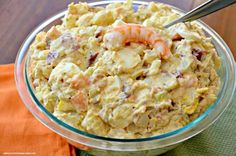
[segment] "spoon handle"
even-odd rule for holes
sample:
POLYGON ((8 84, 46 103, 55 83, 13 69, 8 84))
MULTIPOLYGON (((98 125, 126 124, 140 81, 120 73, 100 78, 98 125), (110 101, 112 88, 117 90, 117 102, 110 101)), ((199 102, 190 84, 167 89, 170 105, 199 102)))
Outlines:
POLYGON ((208 1, 197 7, 190 11, 186 14, 178 19, 164 26, 166 28, 167 28, 177 23, 190 21, 195 20, 212 13, 226 7, 235 3, 236 1, 236 0, 208 0, 208 1))

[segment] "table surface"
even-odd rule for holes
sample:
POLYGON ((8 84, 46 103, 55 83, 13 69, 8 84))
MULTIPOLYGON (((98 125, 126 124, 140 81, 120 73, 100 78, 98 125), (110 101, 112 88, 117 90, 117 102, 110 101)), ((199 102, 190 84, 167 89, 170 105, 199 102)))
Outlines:
MULTIPOLYGON (((26 37, 34 28, 42 22, 49 17, 66 8, 67 5, 73 1, 69 0, 63 1, 65 0, 39 0, 41 1, 35 0, 0 0, 0 8, 1 12, 0 17, 0 40, 1 38, 0 47, 0 64, 13 63, 18 50, 26 37)), ((234 5, 229 7, 207 16, 203 18, 203 21, 213 28, 223 38, 230 48, 235 58, 236 58, 236 44, 235 40, 236 32, 236 17, 235 15, 236 5, 234 5)), ((207 0, 166 0, 166 2, 187 11, 202 3, 207 0)), ((160 2, 165 2, 165 0, 157 0, 160 2)))

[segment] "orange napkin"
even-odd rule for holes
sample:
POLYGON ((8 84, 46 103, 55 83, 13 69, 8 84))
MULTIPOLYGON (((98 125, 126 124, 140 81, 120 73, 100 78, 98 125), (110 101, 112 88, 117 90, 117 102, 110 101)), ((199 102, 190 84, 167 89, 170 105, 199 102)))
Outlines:
POLYGON ((66 140, 61 137, 45 127, 38 121, 33 117, 22 102, 17 92, 14 79, 14 67, 13 63, 8 65, 0 65, 0 155, 25 155, 60 156, 75 156, 75 148, 69 145, 66 140))

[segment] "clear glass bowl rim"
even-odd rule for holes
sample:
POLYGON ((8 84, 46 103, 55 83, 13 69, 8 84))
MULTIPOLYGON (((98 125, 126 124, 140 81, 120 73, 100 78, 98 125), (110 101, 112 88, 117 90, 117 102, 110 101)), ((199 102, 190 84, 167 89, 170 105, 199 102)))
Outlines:
MULTIPOLYGON (((202 26, 207 30, 212 33, 215 38, 220 42, 225 49, 229 64, 230 71, 226 71, 228 78, 225 78, 228 82, 224 82, 222 89, 215 103, 210 106, 206 112, 205 112, 199 117, 192 122, 185 126, 179 129, 163 134, 146 138, 130 139, 120 139, 103 137, 91 134, 77 129, 69 125, 58 119, 45 109, 41 103, 37 99, 33 92, 27 76, 25 78, 25 82, 28 87, 28 91, 33 101, 41 111, 43 113, 53 121, 57 123, 61 127, 67 131, 70 131, 74 135, 78 135, 86 137, 84 138, 89 138, 102 141, 109 141, 121 143, 143 142, 145 141, 160 140, 167 139, 169 143, 164 145, 172 145, 178 142, 171 142, 171 138, 172 139, 177 136, 191 131, 194 127, 198 126, 198 123, 207 116, 209 115, 223 96, 222 92, 223 90, 225 94, 227 88, 229 87, 229 79, 233 80, 232 88, 228 88, 231 90, 231 94, 228 99, 228 100, 225 104, 225 108, 221 112, 216 115, 214 120, 208 121, 207 126, 199 129, 193 134, 187 136, 177 141, 179 142, 183 141, 199 133, 205 129, 215 121, 223 112, 229 104, 234 93, 235 87, 235 73, 234 60, 232 55, 228 47, 217 33, 208 26, 199 20, 198 23, 202 26), (231 76, 228 72, 232 71, 231 76)), ((59 132, 49 126, 51 125, 47 123, 40 119, 38 115, 34 114, 25 100, 21 93, 19 81, 17 75, 19 71, 19 59, 23 59, 22 56, 26 53, 30 43, 34 37, 37 32, 43 28, 56 19, 63 16, 66 13, 63 11, 53 16, 44 22, 35 29, 33 31, 26 39, 22 45, 17 55, 15 66, 15 78, 18 91, 26 106, 37 119, 49 128, 57 133, 59 132)), ((106 5, 115 2, 125 2, 121 0, 114 0, 112 1, 101 1, 97 2, 89 3, 91 6, 106 5)), ((141 5, 139 4, 147 5, 149 2, 139 1, 133 1, 133 5, 141 5)), ((82 143, 80 140, 75 140, 69 136, 59 133, 61 135, 69 139, 77 142, 82 143)), ((27 59, 24 70, 23 72, 27 75, 27 63, 29 59, 27 59)), ((180 13, 184 11, 177 8, 171 6, 174 10, 180 13)))

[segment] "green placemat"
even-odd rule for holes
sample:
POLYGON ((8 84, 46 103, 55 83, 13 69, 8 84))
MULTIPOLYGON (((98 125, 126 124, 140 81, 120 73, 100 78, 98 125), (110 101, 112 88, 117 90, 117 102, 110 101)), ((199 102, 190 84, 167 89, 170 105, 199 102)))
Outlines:
MULTIPOLYGON (((194 137, 189 140, 182 143, 181 145, 174 149, 164 154, 161 155, 164 156, 236 156, 236 96, 234 96, 234 97, 231 104, 218 120, 211 126, 203 132, 194 137)), ((90 156, 90 155, 82 151, 78 152, 80 156, 90 156)))

